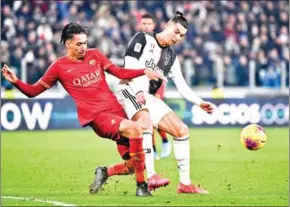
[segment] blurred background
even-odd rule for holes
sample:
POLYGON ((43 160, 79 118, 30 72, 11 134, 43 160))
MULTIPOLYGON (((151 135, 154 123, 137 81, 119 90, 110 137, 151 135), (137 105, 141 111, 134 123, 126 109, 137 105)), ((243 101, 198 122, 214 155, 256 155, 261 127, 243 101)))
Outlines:
MULTIPOLYGON (((183 66, 183 71, 188 84, 192 86, 210 86, 217 85, 221 87, 259 87, 278 88, 282 89, 289 86, 289 6, 287 1, 214 1, 186 2, 182 3, 175 1, 111 1, 107 2, 81 1, 32 1, 28 2, 22 1, 2 1, 1 62, 11 65, 22 79, 30 83, 37 81, 44 73, 49 65, 64 53, 64 48, 59 43, 61 30, 68 22, 77 22, 88 28, 89 46, 98 48, 118 64, 122 66, 125 47, 134 34, 139 31, 138 24, 142 15, 150 11, 157 19, 157 32, 161 31, 168 20, 176 10, 183 12, 189 21, 189 26, 185 41, 174 47, 183 66)), ((12 86, 3 80, 0 85, 5 89, 10 89, 12 86)))
MULTIPOLYGON (((188 31, 184 41, 173 48, 179 57, 185 79, 194 92, 203 98, 215 104, 216 108, 212 115, 208 115, 197 106, 187 101, 180 96, 173 83, 169 81, 166 86, 165 101, 189 128, 191 152, 191 170, 192 179, 210 192, 210 196, 187 196, 177 199, 176 188, 179 182, 175 159, 173 153, 167 158, 156 161, 156 170, 172 181, 169 186, 153 192, 154 199, 136 199, 134 195, 135 184, 132 176, 115 176, 96 197, 88 194, 88 187, 94 176, 95 166, 105 166, 120 162, 115 143, 109 140, 98 138, 91 128, 82 129, 79 123, 75 104, 59 83, 49 90, 32 99, 26 97, 1 77, 1 206, 33 206, 44 204, 62 205, 59 201, 77 206, 85 205, 90 206, 137 206, 141 205, 172 206, 289 206, 289 1, 234 1, 230 0, 216 1, 96 1, 33 0, 25 1, 1 0, 1 65, 8 64, 23 81, 33 84, 44 74, 51 63, 65 54, 65 48, 59 43, 62 28, 68 23, 75 22, 82 24, 88 31, 89 47, 98 48, 115 63, 122 66, 126 45, 138 30, 142 14, 149 12, 156 18, 157 24, 156 32, 160 32, 175 11, 182 11, 189 21, 188 31), (255 152, 246 150, 240 143, 240 133, 243 127, 252 123, 260 124, 265 130, 269 140, 264 148, 255 152)), ((108 74, 109 87, 114 91, 118 80, 108 74)), ((157 153, 161 153, 162 139, 155 132, 157 153)))
MULTIPOLYGON (((118 65, 122 66, 126 45, 133 36, 139 29, 140 20, 142 15, 149 12, 156 18, 157 24, 156 32, 162 31, 167 21, 177 11, 182 11, 189 21, 188 31, 184 41, 174 47, 182 65, 182 71, 187 82, 197 94, 204 98, 226 98, 265 97, 269 99, 276 97, 289 97, 289 1, 154 1, 39 1, 1 1, 2 9, 1 14, 1 63, 10 65, 21 79, 31 84, 36 82, 43 75, 50 64, 65 53, 65 48, 59 43, 62 28, 69 22, 78 22, 88 29, 89 47, 95 47, 99 49, 118 65)), ((1 97, 9 99, 26 98, 1 77, 1 97)), ((59 83, 53 88, 38 97, 42 98, 63 98, 68 96, 59 83)), ((181 98, 171 81, 167 85, 166 100, 181 98)), ((114 90, 117 80, 109 75, 110 87, 114 90)))

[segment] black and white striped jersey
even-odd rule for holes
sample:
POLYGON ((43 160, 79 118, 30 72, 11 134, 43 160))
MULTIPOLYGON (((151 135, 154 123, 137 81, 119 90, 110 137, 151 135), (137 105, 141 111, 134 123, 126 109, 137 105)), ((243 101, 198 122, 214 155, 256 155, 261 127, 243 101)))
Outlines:
MULTIPOLYGON (((129 43, 126 49, 125 58, 125 68, 131 68, 129 67, 138 68, 150 68, 161 73, 165 76, 171 77, 175 70, 181 71, 180 65, 177 56, 170 47, 162 47, 158 42, 155 37, 156 33, 144 33, 140 32, 135 35, 129 43), (131 61, 133 57, 136 61, 131 61), (135 65, 131 64, 134 62, 135 65)), ((131 88, 133 86, 133 91, 137 92, 141 90, 146 92, 146 88, 148 85, 138 81, 142 80, 139 77, 137 84, 130 84, 131 88)), ((161 85, 163 80, 156 81, 152 80, 149 86, 149 93, 154 94, 161 85)))
MULTIPOLYGON (((138 32, 132 39, 128 44, 126 49, 125 58, 125 68, 139 69, 142 68, 150 68, 161 73, 165 76, 172 79, 180 93, 187 99, 195 103, 200 103, 201 99, 195 95, 186 83, 182 75, 180 63, 177 56, 174 52, 171 47, 164 47, 160 45, 156 38, 156 33, 148 33, 138 32), (187 95, 184 93, 190 93, 187 95)), ((154 94, 162 84, 162 80, 157 81, 153 80, 149 81, 146 76, 141 76, 133 79, 128 83, 135 94, 141 91, 148 93, 154 94)))

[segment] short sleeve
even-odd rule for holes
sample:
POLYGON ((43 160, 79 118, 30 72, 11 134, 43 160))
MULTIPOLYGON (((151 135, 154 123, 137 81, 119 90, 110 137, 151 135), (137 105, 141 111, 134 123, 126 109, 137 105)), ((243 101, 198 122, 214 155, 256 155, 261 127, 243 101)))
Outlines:
POLYGON ((46 88, 48 89, 52 87, 56 82, 58 79, 58 68, 57 64, 53 63, 48 69, 44 75, 38 82, 46 88))
POLYGON ((139 32, 134 36, 128 44, 126 50, 125 56, 130 56, 135 58, 139 60, 139 59, 143 52, 143 50, 146 44, 146 38, 144 33, 139 32))

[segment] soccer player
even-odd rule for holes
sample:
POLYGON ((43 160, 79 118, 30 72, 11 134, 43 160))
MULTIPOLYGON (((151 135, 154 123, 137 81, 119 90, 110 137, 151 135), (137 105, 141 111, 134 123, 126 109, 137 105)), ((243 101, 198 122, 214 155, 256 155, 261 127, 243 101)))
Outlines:
POLYGON ((87 49, 88 42, 86 32, 79 24, 71 23, 62 28, 61 42, 65 45, 67 51, 66 55, 60 58, 52 64, 38 82, 32 85, 25 83, 18 79, 13 71, 5 64, 1 70, 5 78, 10 82, 24 94, 29 97, 35 97, 51 87, 59 80, 61 83, 74 100, 77 106, 78 116, 81 126, 91 126, 96 133, 101 137, 111 139, 117 143, 117 147, 120 154, 125 161, 123 163, 109 167, 106 172, 96 168, 96 178, 90 188, 90 193, 96 193, 100 188, 104 180, 106 180, 109 174, 116 173, 116 171, 130 171, 135 173, 137 184, 136 196, 151 196, 144 178, 144 154, 142 144, 142 131, 140 126, 136 123, 127 119, 126 115, 112 92, 111 92, 105 79, 105 71, 121 79, 126 79, 145 75, 150 79, 165 78, 159 74, 148 69, 130 70, 118 67, 114 64, 97 49, 87 49), (126 139, 126 144, 123 143, 126 139))
MULTIPOLYGON (((189 129, 181 120, 162 100, 155 97, 154 95, 158 89, 162 84, 162 80, 153 80, 149 81, 147 77, 138 77, 126 82, 121 82, 118 87, 117 96, 119 102, 123 107, 129 119, 139 122, 143 128, 149 128, 152 124, 156 127, 163 130, 174 137, 173 142, 174 153, 177 161, 179 173, 179 184, 177 188, 177 193, 188 193, 192 194, 196 193, 205 194, 209 192, 191 183, 190 175, 190 164, 189 129)), ((213 105, 197 96, 186 83, 183 77, 180 64, 176 54, 173 51, 170 46, 177 44, 184 38, 187 32, 188 22, 181 12, 177 12, 167 23, 163 32, 153 34, 140 32, 136 34, 128 44, 125 55, 125 67, 136 68, 145 67, 152 68, 152 70, 157 71, 172 79, 181 95, 189 101, 195 104, 208 113, 213 113, 213 105)), ((154 159, 145 159, 145 163, 147 174, 155 173, 154 166, 154 159)), ((150 152, 152 144, 143 134, 143 148, 150 152)), ((154 187, 148 179, 148 184, 149 188, 157 188, 161 186, 156 182, 154 187)))
MULTIPOLYGON (((144 14, 141 18, 140 26, 140 30, 143 32, 149 33, 153 33, 156 26, 155 20, 153 16, 151 14, 147 13, 148 14, 144 14)), ((172 148, 171 144, 168 140, 166 134, 163 130, 159 129, 157 129, 162 139, 162 149, 160 158, 164 158, 170 156, 171 152, 171 148, 172 148)), ((163 82, 159 89, 156 91, 155 96, 156 97, 162 99, 160 100, 164 100, 165 87, 165 83, 163 82)), ((155 137, 154 130, 151 132, 153 133, 152 137, 153 149, 155 159, 159 159, 159 157, 156 148, 155 141, 155 137)))
POLYGON ((153 33, 155 29, 156 25, 154 17, 151 14, 147 13, 143 15, 142 15, 140 23, 140 30, 143 32, 149 33, 153 33))

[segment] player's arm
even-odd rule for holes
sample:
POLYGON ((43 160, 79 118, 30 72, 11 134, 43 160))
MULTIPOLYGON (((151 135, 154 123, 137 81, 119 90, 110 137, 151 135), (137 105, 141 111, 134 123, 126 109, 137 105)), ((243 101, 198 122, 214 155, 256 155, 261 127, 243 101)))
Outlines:
POLYGON ((6 80, 13 84, 16 88, 28 97, 31 98, 36 96, 40 94, 46 90, 48 88, 53 85, 56 81, 56 76, 54 79, 54 70, 49 69, 46 73, 39 81, 34 84, 33 85, 22 82, 15 74, 7 65, 4 65, 1 70, 2 73, 6 80))
POLYGON ((114 64, 112 64, 105 70, 109 73, 119 78, 120 79, 130 79, 135 78, 140 76, 145 75, 145 69, 140 69, 136 70, 126 69, 118 66, 114 64))
POLYGON ((185 99, 199 106, 204 110, 209 113, 212 113, 213 109, 213 105, 210 103, 205 101, 194 93, 192 89, 189 87, 184 78, 182 74, 180 64, 178 59, 177 56, 173 64, 169 73, 169 77, 171 78, 179 92, 185 99))
POLYGON ((147 69, 133 69, 123 68, 118 66, 114 64, 104 55, 101 52, 97 51, 100 53, 98 54, 101 60, 101 64, 104 70, 109 73, 119 78, 120 79, 132 79, 137 77, 146 75, 147 77, 148 78, 152 80, 158 80, 159 78, 166 81, 166 78, 162 75, 154 71, 147 69))
MULTIPOLYGON (((142 68, 146 67, 144 61, 140 60, 141 57, 143 53, 144 49, 146 45, 146 38, 144 34, 145 33, 137 33, 128 44, 126 49, 125 58, 125 67, 134 69, 138 68, 142 68)), ((135 94, 139 92, 143 92, 148 93, 149 89, 149 81, 147 77, 143 76, 130 80, 129 84, 135 94)))

